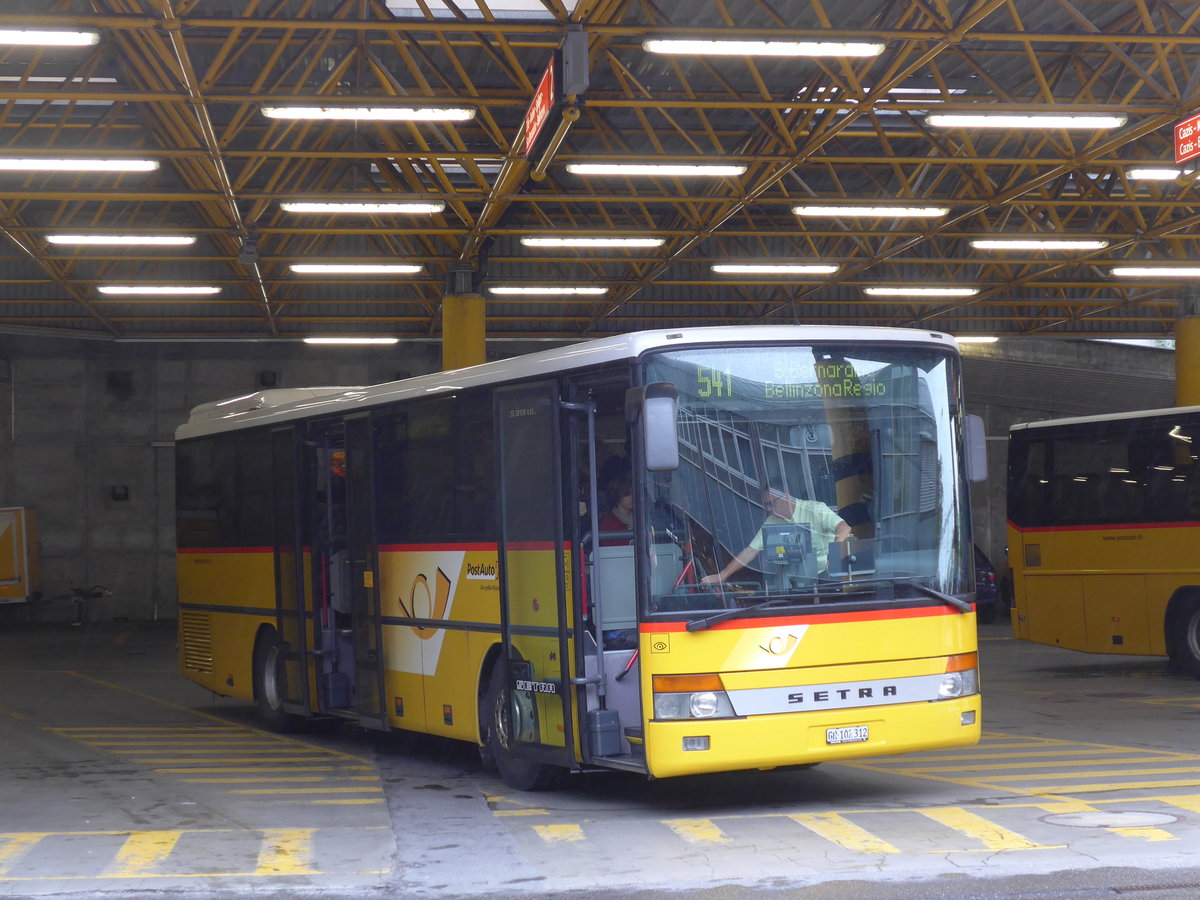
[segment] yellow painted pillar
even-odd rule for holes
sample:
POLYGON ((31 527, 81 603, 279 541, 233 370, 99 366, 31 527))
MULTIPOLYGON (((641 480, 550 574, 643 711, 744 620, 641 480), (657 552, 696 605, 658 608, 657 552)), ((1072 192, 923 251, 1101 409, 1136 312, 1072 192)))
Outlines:
POLYGON ((1200 406, 1200 293, 1180 298, 1175 326, 1175 406, 1200 406))
POLYGON ((486 362, 485 336, 486 329, 485 300, 480 294, 446 294, 442 302, 442 360, 443 370, 450 370, 486 362))

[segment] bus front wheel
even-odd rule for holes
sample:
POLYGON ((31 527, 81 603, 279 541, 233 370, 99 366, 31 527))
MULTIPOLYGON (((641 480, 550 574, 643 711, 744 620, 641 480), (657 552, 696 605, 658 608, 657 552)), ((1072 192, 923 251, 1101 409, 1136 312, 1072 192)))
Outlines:
POLYGON ((263 633, 256 647, 254 665, 254 688, 260 722, 267 730, 278 733, 294 732, 301 724, 303 717, 284 711, 284 699, 287 695, 286 674, 282 661, 282 645, 275 631, 270 630, 263 633))
POLYGON ((1200 603, 1192 602, 1177 615, 1173 638, 1174 650, 1173 656, 1175 661, 1182 669, 1195 677, 1200 678, 1200 603))
POLYGON ((488 724, 484 751, 481 755, 487 762, 493 762, 503 780, 512 788, 524 791, 537 791, 550 789, 562 771, 557 767, 517 758, 513 755, 514 723, 513 699, 504 676, 504 665, 499 663, 492 668, 484 701, 484 721, 488 724))

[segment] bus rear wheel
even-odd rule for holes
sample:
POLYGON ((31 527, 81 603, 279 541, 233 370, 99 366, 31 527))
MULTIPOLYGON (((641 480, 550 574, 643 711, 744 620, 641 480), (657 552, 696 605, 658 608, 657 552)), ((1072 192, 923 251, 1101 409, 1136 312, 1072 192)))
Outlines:
POLYGON ((1175 651, 1173 655, 1176 662, 1182 669, 1195 677, 1200 678, 1200 603, 1192 602, 1177 616, 1173 642, 1175 651))
POLYGON ((486 761, 493 761, 502 779, 513 789, 525 791, 539 791, 551 788, 563 771, 558 767, 516 758, 511 751, 514 733, 513 716, 513 700, 504 676, 504 665, 500 663, 492 668, 484 700, 484 713, 483 720, 488 726, 483 756, 486 761))
POLYGON ((282 663, 282 645, 275 631, 267 630, 260 638, 256 647, 254 665, 254 687, 259 721, 267 730, 278 733, 285 733, 297 730, 303 721, 302 717, 285 711, 284 699, 288 694, 285 668, 282 663))

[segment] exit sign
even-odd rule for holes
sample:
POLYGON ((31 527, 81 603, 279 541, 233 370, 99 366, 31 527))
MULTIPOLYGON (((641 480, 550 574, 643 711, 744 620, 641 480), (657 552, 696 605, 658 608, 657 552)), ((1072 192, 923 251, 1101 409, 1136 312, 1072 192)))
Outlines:
POLYGON ((1174 128, 1175 162, 1182 163, 1200 157, 1200 114, 1196 114, 1176 124, 1174 128))

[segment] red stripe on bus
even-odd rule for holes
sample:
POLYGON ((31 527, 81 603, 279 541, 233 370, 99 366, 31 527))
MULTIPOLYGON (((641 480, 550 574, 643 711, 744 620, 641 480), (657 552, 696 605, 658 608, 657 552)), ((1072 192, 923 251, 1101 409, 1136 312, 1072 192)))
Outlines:
MULTIPOLYGON (((756 617, 736 618, 712 626, 710 630, 745 630, 749 628, 774 627, 815 624, 880 621, 961 615, 959 611, 946 606, 894 610, 878 610, 872 611, 762 618, 756 617)), ((681 632, 686 630, 687 621, 665 623, 642 623, 639 628, 640 633, 649 634, 668 632, 681 632)))
POLYGON ((176 553, 181 554, 246 554, 255 553, 274 554, 274 547, 221 547, 219 548, 178 548, 176 553))
POLYGON ((511 551, 545 551, 554 550, 557 545, 553 542, 508 542, 507 549, 511 551))
POLYGON ((1104 531, 1135 530, 1170 528, 1192 528, 1200 526, 1200 521, 1191 521, 1113 524, 1074 525, 1054 526, 1020 527, 1009 521, 1008 525, 1020 533, 1044 533, 1078 531, 1104 531))
POLYGON ((428 543, 426 544, 402 544, 380 545, 378 549, 382 552, 401 552, 454 551, 458 550, 467 551, 495 551, 499 548, 493 543, 428 543))

